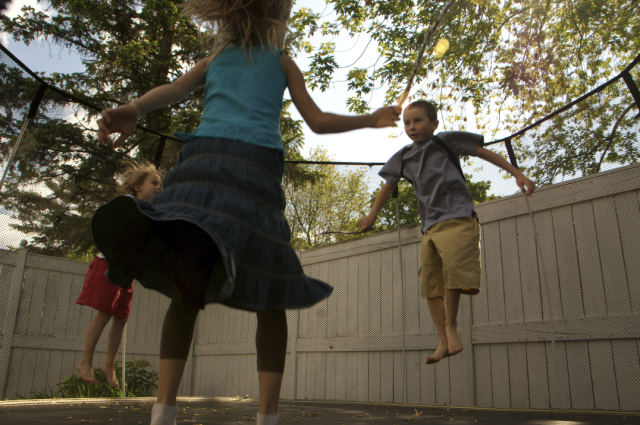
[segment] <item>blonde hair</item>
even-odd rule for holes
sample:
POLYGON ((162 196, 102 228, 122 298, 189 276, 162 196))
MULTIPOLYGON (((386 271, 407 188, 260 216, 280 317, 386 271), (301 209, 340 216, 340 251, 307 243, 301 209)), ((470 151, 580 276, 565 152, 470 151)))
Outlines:
POLYGON ((277 45, 283 40, 287 30, 288 22, 292 7, 292 0, 187 0, 184 4, 180 5, 183 13, 193 18, 198 25, 209 24, 214 30, 213 40, 206 44, 213 59, 229 45, 239 44, 242 50, 251 52, 251 46, 258 44, 269 44, 275 49, 284 47, 277 45))
POLYGON ((119 183, 116 189, 118 193, 128 195, 136 196, 135 186, 143 184, 144 181, 149 174, 155 174, 162 178, 162 173, 151 162, 145 161, 140 161, 138 162, 130 162, 127 169, 120 173, 118 177, 119 183))

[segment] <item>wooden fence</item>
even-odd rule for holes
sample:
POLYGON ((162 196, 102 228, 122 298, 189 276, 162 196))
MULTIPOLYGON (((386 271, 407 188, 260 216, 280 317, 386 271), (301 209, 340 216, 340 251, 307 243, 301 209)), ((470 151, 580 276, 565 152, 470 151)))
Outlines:
MULTIPOLYGON (((459 321, 466 350, 431 367, 423 363, 439 343, 425 300, 420 300, 417 275, 421 235, 418 226, 401 229, 403 269, 400 265, 397 232, 384 232, 299 253, 307 274, 328 281, 335 289, 331 297, 311 308, 288 312, 289 342, 282 398, 524 408, 598 409, 631 411, 640 409, 640 165, 635 165, 539 189, 530 200, 538 242, 524 196, 518 194, 476 206, 482 223, 482 291, 478 296, 462 298, 459 321)), ((81 354, 84 333, 93 315, 92 309, 75 305, 87 267, 84 263, 32 255, 23 251, 0 251, 0 289, 2 329, 0 344, 0 382, 5 398, 25 397, 51 387, 72 372, 81 354)), ((209 305, 198 319, 192 352, 181 390, 181 395, 258 397, 255 346, 255 314, 209 305)), ((131 318, 127 326, 127 359, 146 358, 157 371, 160 329, 168 299, 135 285, 131 318)), ((97 350, 104 353, 105 335, 97 350)))

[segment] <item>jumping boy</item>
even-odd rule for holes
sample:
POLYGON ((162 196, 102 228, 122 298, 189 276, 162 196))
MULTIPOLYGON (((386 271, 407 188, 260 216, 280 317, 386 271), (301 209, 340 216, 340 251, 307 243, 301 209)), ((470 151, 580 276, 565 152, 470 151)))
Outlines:
POLYGON ((457 168, 459 155, 474 155, 503 169, 516 178, 517 185, 530 196, 536 186, 516 168, 499 155, 482 147, 483 135, 457 131, 434 133, 438 126, 437 110, 430 102, 419 100, 408 105, 403 116, 405 131, 413 143, 394 154, 380 171, 379 175, 386 180, 375 201, 369 214, 359 220, 359 227, 363 231, 372 227, 382 206, 388 201, 402 176, 412 182, 418 200, 423 237, 422 242, 420 280, 422 298, 427 298, 429 309, 439 336, 439 346, 426 363, 431 364, 462 351, 463 345, 457 329, 457 317, 460 294, 474 295, 479 292, 481 275, 479 224, 474 211, 474 203, 467 187, 461 170, 457 168))

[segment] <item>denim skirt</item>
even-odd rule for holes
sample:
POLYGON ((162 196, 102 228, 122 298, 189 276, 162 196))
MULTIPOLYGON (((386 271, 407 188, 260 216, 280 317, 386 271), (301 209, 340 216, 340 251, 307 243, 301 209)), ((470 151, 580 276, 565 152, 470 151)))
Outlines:
MULTIPOLYGON (((285 198, 281 185, 284 161, 281 151, 232 140, 216 138, 195 138, 187 142, 179 156, 178 163, 164 178, 164 190, 155 194, 150 203, 128 196, 119 196, 97 209, 91 222, 92 234, 97 247, 105 256, 110 266, 105 275, 115 284, 127 289, 135 278, 144 286, 172 297, 175 291, 173 266, 176 243, 195 252, 213 246, 210 263, 202 267, 211 267, 214 263, 227 277, 208 280, 202 305, 215 302, 250 311, 309 307, 328 297, 333 288, 324 282, 305 276, 299 259, 290 243, 291 231, 284 214, 285 198)), ((208 252, 198 254, 207 259, 208 252)))

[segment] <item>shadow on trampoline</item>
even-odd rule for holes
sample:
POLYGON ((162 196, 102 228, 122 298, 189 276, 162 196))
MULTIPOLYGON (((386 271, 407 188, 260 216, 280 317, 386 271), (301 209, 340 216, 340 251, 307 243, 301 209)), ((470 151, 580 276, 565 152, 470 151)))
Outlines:
MULTIPOLYGON (((311 401, 281 401, 279 414, 281 425, 306 423, 313 425, 370 424, 374 423, 391 424, 415 424, 456 425, 460 424, 541 425, 626 425, 637 424, 640 419, 640 412, 621 412, 495 409, 431 406, 401 405, 311 401)), ((39 423, 53 425, 88 423, 99 424, 144 425, 149 423, 149 414, 154 398, 133 399, 113 399, 107 400, 87 399, 44 401, 0 402, 0 422, 4 425, 18 425, 39 423)), ((235 424, 240 425, 255 422, 255 415, 258 410, 258 401, 252 400, 216 399, 206 398, 180 398, 178 404, 180 408, 177 424, 235 424)))

